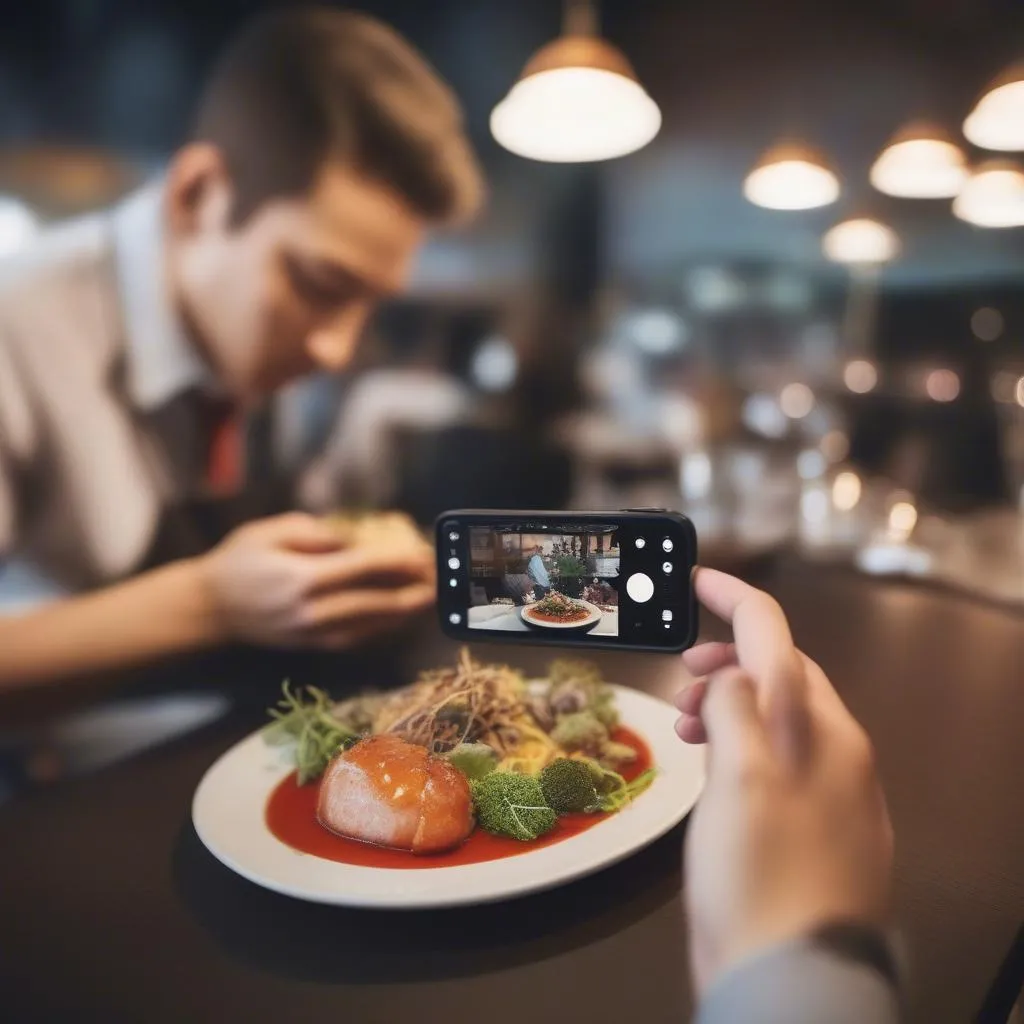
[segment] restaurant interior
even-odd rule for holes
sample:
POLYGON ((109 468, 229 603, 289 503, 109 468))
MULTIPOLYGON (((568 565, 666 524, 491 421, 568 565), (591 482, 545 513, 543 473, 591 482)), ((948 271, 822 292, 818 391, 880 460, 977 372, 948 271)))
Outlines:
MULTIPOLYGON (((906 1020, 930 1024, 1024 1021, 1024 824, 1019 787, 1024 776, 1024 5, 1017 0, 431 0, 363 0, 360 6, 410 39, 453 88, 487 178, 487 203, 472 223, 433 235, 418 258, 407 291, 374 314, 351 366, 288 386, 291 443, 302 456, 301 504, 320 515, 403 511, 427 532, 445 509, 670 509, 696 524, 700 562, 746 579, 780 599, 798 643, 826 672, 873 742, 896 833, 896 907, 909 977, 906 1020)), ((385 647, 330 657, 234 649, 83 687, 0 695, 0 1018, 126 1021, 460 1019, 459 1006, 489 1021, 681 1021, 692 1011, 680 897, 683 824, 624 862, 546 895, 455 910, 407 911, 402 927, 390 912, 304 903, 257 888, 212 859, 190 827, 189 800, 204 770, 233 742, 257 727, 285 677, 347 692, 367 682, 388 686, 455 654, 430 617, 385 647)), ((160 173, 184 135, 207 70, 222 46, 250 16, 277 5, 259 0, 51 0, 7 7, 0 43, 0 258, 19 261, 55 223, 108 208, 160 173)), ((670 700, 682 677, 677 656, 595 652, 608 678, 670 700)), ((0 616, 17 615, 67 594, 27 561, 0 562, 0 616)), ((509 597, 498 585, 513 570, 526 578, 526 543, 476 581, 487 601, 509 597)), ((503 646, 495 657, 534 669, 547 655, 503 646)), ((728 638, 707 615, 702 638, 728 638)))

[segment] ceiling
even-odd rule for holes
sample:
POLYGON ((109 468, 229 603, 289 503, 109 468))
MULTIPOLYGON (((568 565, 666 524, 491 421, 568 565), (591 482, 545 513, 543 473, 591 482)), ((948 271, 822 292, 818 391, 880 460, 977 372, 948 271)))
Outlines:
MULTIPOLYGON (((607 0, 601 5, 604 32, 625 50, 666 117, 662 133, 646 150, 603 167, 607 200, 605 247, 608 263, 624 275, 660 274, 694 260, 764 259, 818 267, 820 233, 839 217, 862 210, 890 220, 904 238, 905 254, 888 276, 896 283, 929 284, 1024 276, 1024 231, 979 231, 955 221, 945 203, 885 200, 866 186, 868 166, 888 136, 910 117, 935 116, 955 130, 987 80, 1024 51, 1024 4, 1017 0, 635 0, 607 0), (781 135, 800 135, 824 149, 841 171, 845 188, 841 204, 823 211, 780 213, 754 208, 739 193, 743 176, 763 148, 781 135)), ((156 158, 168 153, 187 125, 189 108, 211 56, 240 21, 267 4, 248 0, 41 0, 9 7, 0 46, 0 141, 44 140, 84 142, 156 158)), ((456 281, 467 269, 503 275, 528 262, 538 223, 557 199, 571 171, 529 163, 505 153, 488 137, 487 118, 532 51, 559 31, 559 0, 364 0, 361 6, 393 23, 421 47, 458 90, 493 183, 492 209, 474 234, 472 250, 452 243, 438 247, 435 271, 456 281)))
POLYGON ((610 167, 614 256, 620 267, 647 270, 686 258, 765 257, 812 265, 820 261, 820 234, 839 218, 867 214, 891 222, 904 240, 904 256, 886 273, 891 281, 935 284, 1024 274, 1024 231, 979 231, 952 218, 949 202, 892 200, 868 186, 869 166, 888 138, 905 122, 923 117, 939 121, 959 134, 959 125, 988 80, 1024 51, 1024 4, 1002 0, 833 0, 828 5, 801 0, 762 4, 732 0, 696 0, 690 3, 651 4, 648 17, 622 26, 621 42, 636 60, 649 90, 662 103, 666 122, 660 139, 630 160, 610 167), (742 179, 762 150, 783 135, 803 138, 822 148, 840 171, 845 192, 836 206, 794 214, 764 210, 742 201, 742 179))

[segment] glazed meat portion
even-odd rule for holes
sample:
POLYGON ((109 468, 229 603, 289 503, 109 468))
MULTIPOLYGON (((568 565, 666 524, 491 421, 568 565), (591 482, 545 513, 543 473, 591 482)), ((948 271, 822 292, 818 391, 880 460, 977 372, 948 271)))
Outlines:
POLYGON ((396 736, 385 734, 366 738, 333 759, 326 769, 320 786, 317 815, 321 824, 340 835, 374 844, 424 854, 444 851, 462 843, 474 827, 470 786, 462 773, 447 761, 396 736))

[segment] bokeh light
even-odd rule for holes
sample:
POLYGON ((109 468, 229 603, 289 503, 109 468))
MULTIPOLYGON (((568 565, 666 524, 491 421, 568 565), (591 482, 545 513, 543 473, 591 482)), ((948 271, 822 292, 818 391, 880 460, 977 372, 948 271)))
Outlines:
POLYGON ((874 363, 863 359, 850 361, 845 368, 843 374, 844 385, 852 392, 858 394, 867 394, 876 387, 878 379, 878 373, 874 363))
POLYGON ((837 475, 833 483, 832 496, 835 507, 842 511, 849 511, 856 507, 860 500, 862 492, 862 484, 859 476, 854 471, 843 471, 837 475))
POLYGON ((781 391, 779 397, 779 404, 783 413, 791 419, 803 419, 813 410, 815 403, 814 394, 808 386, 802 383, 792 383, 785 386, 781 391))
POLYGON ((959 395, 961 386, 959 377, 954 371, 947 369, 934 369, 929 372, 925 379, 925 389, 927 394, 932 400, 944 403, 954 401, 959 395))
POLYGON ((1004 329, 1004 319, 999 310, 991 307, 981 307, 972 314, 971 321, 971 329, 974 336, 980 341, 993 341, 1000 337, 1004 329))

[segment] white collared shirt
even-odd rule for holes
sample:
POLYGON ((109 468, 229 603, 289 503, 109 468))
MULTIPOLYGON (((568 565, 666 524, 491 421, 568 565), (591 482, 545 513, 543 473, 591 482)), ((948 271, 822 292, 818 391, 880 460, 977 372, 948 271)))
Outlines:
POLYGON ((167 280, 162 220, 163 189, 161 183, 154 183, 131 195, 110 215, 113 235, 113 256, 127 355, 126 388, 139 409, 155 410, 185 391, 195 388, 214 389, 215 378, 190 341, 170 297, 167 280))
POLYGON ((160 186, 145 187, 112 211, 93 215, 46 231, 27 251, 0 266, 0 567, 10 559, 25 560, 50 579, 71 591, 101 585, 136 571, 149 551, 164 507, 185 496, 191 484, 170 456, 181 440, 183 422, 163 415, 186 390, 213 386, 213 376, 189 342, 165 287, 160 186))

